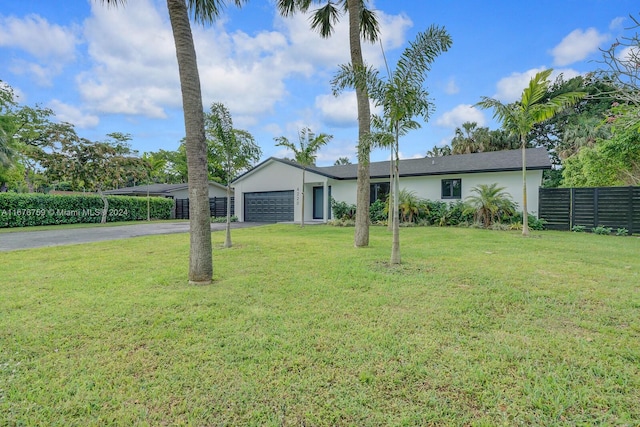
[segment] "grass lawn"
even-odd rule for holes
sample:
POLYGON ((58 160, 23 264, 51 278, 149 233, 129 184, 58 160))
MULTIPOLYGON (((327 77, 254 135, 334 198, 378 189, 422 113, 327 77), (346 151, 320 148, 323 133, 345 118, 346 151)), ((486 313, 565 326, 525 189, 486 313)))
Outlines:
POLYGON ((640 238, 540 231, 526 240, 517 233, 453 228, 406 228, 401 230, 403 265, 389 268, 391 236, 384 227, 372 227, 370 248, 353 249, 353 229, 313 226, 274 225, 233 231, 235 248, 221 249, 224 233, 214 233, 215 285, 200 287, 187 285, 188 238, 186 234, 142 237, 128 240, 0 253, 0 425, 94 426, 115 425, 265 425, 270 426, 495 425, 640 425, 640 238))

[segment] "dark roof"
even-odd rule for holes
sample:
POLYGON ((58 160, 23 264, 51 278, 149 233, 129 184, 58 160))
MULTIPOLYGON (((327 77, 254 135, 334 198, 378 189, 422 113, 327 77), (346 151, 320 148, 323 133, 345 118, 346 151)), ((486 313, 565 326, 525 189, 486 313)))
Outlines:
MULTIPOLYGON (((400 160, 399 169, 401 177, 470 173, 516 171, 522 169, 522 150, 506 150, 505 151, 465 154, 437 157, 400 160)), ((306 170, 331 178, 341 180, 357 179, 357 164, 321 167, 313 166, 308 166, 306 170)), ((526 150, 527 170, 538 170, 551 169, 551 164, 546 148, 531 148, 526 150)), ((370 178, 381 178, 388 177, 390 172, 390 165, 388 161, 370 163, 370 178)), ((303 167, 295 162, 272 157, 257 165, 252 171, 271 161, 276 161, 299 168, 303 167)), ((237 180, 252 172, 250 171, 235 179, 237 180)))
MULTIPOLYGON (((105 194, 120 195, 127 194, 141 194, 146 195, 147 193, 157 195, 169 195, 173 192, 189 188, 187 183, 180 183, 178 184, 158 184, 142 185, 111 190, 104 191, 105 194)), ((210 181, 209 185, 217 186, 226 189, 226 187, 216 182, 210 181)))

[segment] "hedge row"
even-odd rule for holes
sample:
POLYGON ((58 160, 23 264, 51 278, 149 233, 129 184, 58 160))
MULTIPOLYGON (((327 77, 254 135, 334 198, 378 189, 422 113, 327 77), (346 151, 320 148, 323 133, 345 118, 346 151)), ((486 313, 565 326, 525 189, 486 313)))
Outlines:
MULTIPOLYGON (((103 202, 99 195, 51 195, 35 193, 28 194, 14 193, 0 193, 0 228, 79 223, 100 223, 102 219, 103 207, 103 202)), ((147 197, 107 196, 108 203, 107 222, 147 220, 147 197)), ((174 201, 166 198, 153 197, 149 198, 150 215, 151 219, 170 219, 174 206, 174 201)))

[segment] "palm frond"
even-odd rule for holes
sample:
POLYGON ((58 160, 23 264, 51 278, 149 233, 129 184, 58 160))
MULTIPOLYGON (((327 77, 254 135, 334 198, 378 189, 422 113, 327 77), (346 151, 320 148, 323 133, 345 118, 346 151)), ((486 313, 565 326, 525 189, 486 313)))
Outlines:
POLYGON ((341 14, 339 10, 333 3, 329 2, 324 6, 315 10, 310 19, 311 28, 319 33, 321 37, 326 38, 330 37, 333 33, 335 24, 338 22, 341 14))
MULTIPOLYGON (((195 22, 202 24, 206 24, 214 22, 220 15, 226 6, 226 0, 186 0, 188 10, 189 10, 195 22)), ((240 7, 249 0, 233 0, 233 3, 238 7, 240 7)))
POLYGON ((379 37, 380 31, 379 23, 376 15, 374 11, 368 9, 363 7, 360 14, 360 33, 364 40, 373 43, 377 41, 379 37))

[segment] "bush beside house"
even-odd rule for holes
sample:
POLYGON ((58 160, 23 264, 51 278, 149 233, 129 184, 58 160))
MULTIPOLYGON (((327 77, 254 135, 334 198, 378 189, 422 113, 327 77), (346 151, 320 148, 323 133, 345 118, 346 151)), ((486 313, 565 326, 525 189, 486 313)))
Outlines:
MULTIPOLYGON (((103 208, 103 202, 99 195, 59 195, 39 194, 1 193, 0 198, 0 228, 79 223, 101 223, 103 208)), ((147 220, 147 208, 149 207, 149 217, 153 219, 170 219, 174 206, 174 201, 171 199, 156 197, 147 198, 126 196, 108 196, 107 222, 113 222, 147 220)))

